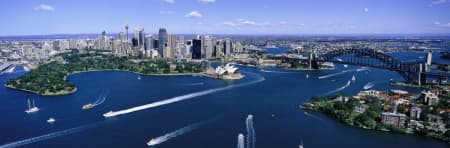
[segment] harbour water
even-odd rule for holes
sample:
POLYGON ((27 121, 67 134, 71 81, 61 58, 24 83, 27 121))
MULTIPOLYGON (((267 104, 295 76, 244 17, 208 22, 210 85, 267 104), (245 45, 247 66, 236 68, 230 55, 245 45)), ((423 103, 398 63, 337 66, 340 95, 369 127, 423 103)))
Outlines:
MULTIPOLYGON (((308 71, 287 71, 277 68, 265 68, 266 72, 262 72, 258 67, 240 67, 240 71, 247 75, 243 80, 227 81, 203 77, 185 76, 144 76, 139 80, 137 74, 127 72, 113 71, 81 73, 68 77, 78 88, 77 93, 61 96, 45 97, 21 91, 0 87, 0 110, 2 114, 0 120, 0 146, 49 147, 147 147, 147 142, 153 138, 168 135, 173 131, 177 132, 175 137, 170 137, 154 147, 186 147, 225 148, 236 147, 238 133, 246 133, 246 119, 249 114, 253 114, 253 123, 255 142, 255 147, 261 148, 286 147, 297 147, 303 138, 304 147, 324 148, 329 147, 366 147, 370 148, 389 147, 430 147, 434 148, 449 147, 446 143, 429 138, 410 135, 366 130, 354 128, 338 122, 320 113, 310 112, 306 114, 297 106, 313 96, 321 96, 331 92, 353 95, 362 90, 367 83, 376 82, 371 89, 380 90, 399 89, 415 92, 420 90, 388 85, 389 79, 402 80, 401 76, 395 72, 384 70, 368 68, 368 70, 357 71, 358 67, 349 65, 346 69, 343 65, 336 65, 336 69, 332 70, 308 71), (190 94, 218 88, 234 86, 245 83, 249 85, 222 90, 119 116, 106 119, 101 115, 111 110, 119 110, 190 94), (34 114, 25 114, 28 98, 36 100, 36 104, 41 110, 34 114), (97 100, 99 96, 108 96, 102 104, 88 110, 81 110, 83 105, 97 100), (183 127, 208 120, 216 119, 186 131, 183 127), (317 77, 343 72, 345 69, 353 71, 321 79, 317 77), (354 75, 357 80, 342 89, 354 75), (45 121, 51 117, 55 118, 57 122, 49 124, 45 121), (338 88, 342 91, 332 92, 338 88), (110 93, 104 95, 105 90, 110 93), (262 78, 265 80, 256 82, 262 78)), ((0 75, 0 85, 4 85, 8 79, 19 76, 26 73, 18 66, 15 73, 0 75)))

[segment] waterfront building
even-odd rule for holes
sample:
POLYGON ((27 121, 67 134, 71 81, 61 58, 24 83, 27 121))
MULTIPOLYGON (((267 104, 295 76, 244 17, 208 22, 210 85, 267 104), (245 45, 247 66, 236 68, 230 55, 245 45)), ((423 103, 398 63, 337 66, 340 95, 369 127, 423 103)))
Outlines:
POLYGON ((428 105, 430 106, 432 105, 436 105, 439 101, 439 100, 438 96, 434 93, 430 91, 422 91, 421 96, 423 103, 428 105))
POLYGON ((165 28, 160 28, 159 31, 158 49, 158 53, 162 55, 159 56, 164 57, 164 55, 165 49, 166 51, 168 37, 167 32, 165 28))
POLYGON ((399 113, 383 112, 381 115, 381 120, 384 125, 391 126, 397 128, 403 128, 405 125, 407 118, 408 117, 404 114, 399 113))
POLYGON ((416 106, 412 106, 410 109, 410 118, 413 119, 420 119, 420 115, 422 111, 422 109, 420 107, 416 106))

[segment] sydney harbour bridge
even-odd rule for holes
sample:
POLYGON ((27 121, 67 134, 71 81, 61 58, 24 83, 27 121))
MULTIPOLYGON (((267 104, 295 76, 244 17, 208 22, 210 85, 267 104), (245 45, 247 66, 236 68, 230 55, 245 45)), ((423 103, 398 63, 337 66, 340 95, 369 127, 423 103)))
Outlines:
POLYGON ((329 62, 361 66, 385 69, 398 72, 405 80, 405 81, 418 84, 422 84, 426 83, 429 78, 435 79, 438 84, 444 81, 447 81, 450 76, 450 73, 441 72, 439 71, 431 70, 431 65, 436 63, 432 63, 432 56, 431 52, 427 53, 425 58, 422 60, 406 61, 402 61, 395 57, 378 50, 369 49, 349 48, 344 49, 340 49, 326 52, 327 53, 316 54, 318 53, 313 52, 306 58, 301 58, 281 56, 269 56, 268 58, 281 60, 286 61, 295 61, 307 63, 311 68, 316 69, 320 69, 320 63, 329 62))

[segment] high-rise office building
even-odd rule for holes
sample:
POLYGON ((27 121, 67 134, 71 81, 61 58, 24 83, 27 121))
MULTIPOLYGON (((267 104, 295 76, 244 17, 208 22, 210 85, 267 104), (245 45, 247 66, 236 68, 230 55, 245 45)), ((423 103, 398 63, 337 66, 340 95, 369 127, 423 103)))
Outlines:
POLYGON ((215 46, 215 52, 214 56, 217 58, 222 57, 222 52, 223 48, 222 50, 222 45, 221 41, 216 41, 215 46))
POLYGON ((205 51, 204 58, 206 59, 210 59, 212 58, 213 50, 213 38, 212 38, 208 36, 205 36, 203 42, 204 42, 203 46, 204 44, 204 53, 205 51))
POLYGON ((193 39, 192 42, 192 59, 201 59, 202 57, 202 44, 200 39, 193 39))
POLYGON ((164 57, 164 55, 165 49, 166 51, 168 37, 167 36, 167 32, 165 28, 160 28, 159 31, 158 49, 158 53, 162 56, 160 57, 164 57))
POLYGON ((226 39, 224 42, 224 56, 230 55, 231 51, 231 43, 230 39, 226 39))
POLYGON ((169 35, 168 36, 167 45, 165 49, 166 49, 164 54, 164 58, 169 59, 175 59, 176 43, 176 39, 175 35, 171 34, 169 35))
POLYGON ((144 29, 140 29, 138 34, 138 38, 139 46, 144 46, 145 44, 145 34, 144 29))
POLYGON ((150 50, 154 48, 154 47, 153 43, 154 45, 154 40, 152 36, 147 36, 149 37, 145 37, 145 41, 144 48, 146 50, 150 50))

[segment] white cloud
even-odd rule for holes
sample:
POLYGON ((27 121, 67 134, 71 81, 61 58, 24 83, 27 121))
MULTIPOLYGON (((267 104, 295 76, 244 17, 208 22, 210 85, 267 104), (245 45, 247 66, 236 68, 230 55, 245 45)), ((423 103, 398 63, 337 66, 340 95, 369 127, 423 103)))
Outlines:
POLYGON ((237 21, 229 21, 221 23, 223 25, 233 27, 239 27, 248 26, 261 27, 265 27, 270 26, 273 24, 270 22, 258 22, 250 20, 242 19, 237 19, 237 21))
POLYGON ((289 23, 286 21, 280 21, 279 24, 281 25, 285 25, 289 23))
POLYGON ((192 18, 201 18, 202 16, 203 15, 199 12, 197 11, 193 11, 185 15, 185 17, 192 18))
POLYGON ((437 21, 433 23, 435 26, 442 27, 450 27, 450 22, 446 23, 442 23, 437 21))
POLYGON ((434 5, 443 4, 449 2, 449 0, 432 0, 432 4, 434 5))
POLYGON ((174 4, 175 2, 175 0, 161 0, 164 2, 170 4, 174 4))
POLYGON ((215 0, 198 0, 198 2, 205 4, 215 3, 217 1, 215 0))
POLYGON ((53 11, 56 9, 54 7, 46 4, 42 4, 40 5, 39 5, 35 7, 34 8, 35 11, 53 11))
POLYGON ((364 12, 367 12, 365 13, 369 12, 369 9, 368 8, 364 8, 364 12))

